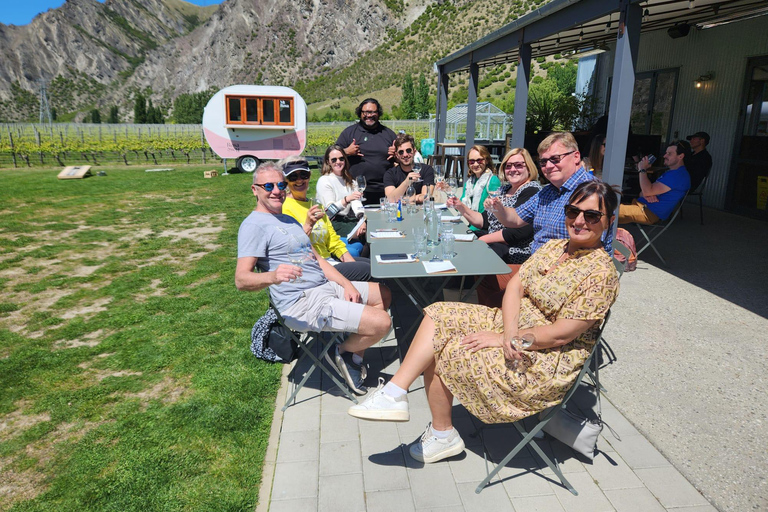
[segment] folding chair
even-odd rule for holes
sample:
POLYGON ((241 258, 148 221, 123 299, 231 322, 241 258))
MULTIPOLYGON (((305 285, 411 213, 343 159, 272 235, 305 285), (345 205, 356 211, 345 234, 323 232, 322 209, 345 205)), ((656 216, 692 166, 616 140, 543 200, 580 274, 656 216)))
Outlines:
MULTIPOLYGON (((599 348, 602 338, 602 334, 610 316, 609 310, 596 336, 596 342, 575 381, 560 403, 554 406, 539 416, 539 421, 530 431, 526 431, 523 421, 526 417, 512 424, 521 435, 522 439, 495 467, 492 471, 488 472, 488 455, 483 441, 484 458, 486 465, 487 476, 478 486, 475 491, 478 495, 508 462, 528 444, 556 475, 560 480, 562 485, 574 495, 579 494, 564 476, 559 467, 559 461, 550 459, 536 443, 534 438, 542 429, 568 402, 577 390, 589 368, 593 357, 599 348)), ((482 426, 479 432, 482 439, 482 426)), ((594 377, 597 378, 597 372, 594 377)))
POLYGON ((638 257, 646 249, 650 247, 657 255, 665 266, 669 266, 653 244, 653 243, 659 236, 665 232, 678 216, 687 197, 687 192, 676 206, 673 212, 667 219, 651 225, 636 223, 632 223, 646 240, 646 244, 642 247, 638 249, 636 254, 638 257))
MULTIPOLYGON (((301 355, 297 360, 288 376, 289 381, 293 382, 293 391, 282 408, 283 413, 294 401, 297 395, 304 386, 317 367, 335 383, 345 394, 350 400, 357 404, 358 402, 345 383, 341 382, 325 365, 322 360, 330 349, 335 346, 342 332, 326 333, 309 331, 301 333, 304 339, 293 330, 288 329, 294 342, 298 345, 301 355), (300 382, 296 384, 296 372, 307 356, 311 361, 310 367, 304 374, 300 382), (313 351, 315 342, 319 344, 319 356, 315 355, 313 351), (332 335, 326 337, 322 334, 332 335)), ((278 321, 285 326, 285 320, 274 306, 270 297, 270 307, 273 307, 278 317, 278 321)))
MULTIPOLYGON (((698 196, 699 200, 700 212, 700 224, 704 226, 703 209, 703 191, 705 187, 711 168, 709 169, 705 175, 698 187, 694 191, 690 191, 688 194, 689 197, 698 196)), ((681 207, 680 217, 683 218, 683 212, 681 207)))

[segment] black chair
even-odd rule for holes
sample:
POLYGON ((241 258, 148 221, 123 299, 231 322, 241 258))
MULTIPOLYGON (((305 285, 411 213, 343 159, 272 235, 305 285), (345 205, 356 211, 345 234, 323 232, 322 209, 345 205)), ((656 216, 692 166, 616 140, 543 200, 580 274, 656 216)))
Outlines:
MULTIPOLYGON (((699 185, 695 190, 688 193, 688 197, 697 196, 699 200, 700 214, 700 224, 704 226, 703 209, 703 192, 707 182, 710 170, 707 172, 699 185)), ((683 213, 681 208, 680 217, 683 218, 683 213)))

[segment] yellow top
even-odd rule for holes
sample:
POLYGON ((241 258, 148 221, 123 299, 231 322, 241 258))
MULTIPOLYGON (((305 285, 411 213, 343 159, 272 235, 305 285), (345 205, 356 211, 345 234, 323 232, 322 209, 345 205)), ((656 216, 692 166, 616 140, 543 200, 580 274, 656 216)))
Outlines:
MULTIPOLYGON (((320 256, 327 259, 332 256, 340 259, 342 255, 348 251, 345 244, 335 231, 330 220, 327 215, 325 215, 314 224, 312 231, 309 235, 312 245, 320 256)), ((287 197, 283 205, 282 212, 296 219, 299 223, 303 225, 306 219, 311 203, 307 201, 297 201, 295 198, 287 197)))

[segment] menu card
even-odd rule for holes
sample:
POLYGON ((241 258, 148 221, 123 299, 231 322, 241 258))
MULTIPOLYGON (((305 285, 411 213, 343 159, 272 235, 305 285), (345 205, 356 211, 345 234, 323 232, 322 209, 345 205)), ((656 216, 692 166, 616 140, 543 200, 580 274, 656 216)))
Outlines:
POLYGON ((454 273, 458 271, 453 264, 449 261, 440 261, 436 262, 428 261, 423 261, 423 263, 425 270, 428 274, 441 273, 454 273))

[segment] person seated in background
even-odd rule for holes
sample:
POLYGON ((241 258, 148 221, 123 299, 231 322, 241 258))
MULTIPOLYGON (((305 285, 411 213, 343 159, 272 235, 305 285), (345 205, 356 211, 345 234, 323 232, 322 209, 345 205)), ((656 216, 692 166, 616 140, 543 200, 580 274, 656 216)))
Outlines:
POLYGON ((710 137, 708 133, 700 131, 686 137, 690 144, 692 153, 689 159, 686 160, 685 164, 691 178, 691 183, 690 190, 696 191, 710 171, 713 163, 712 158, 706 147, 710 141, 710 137))
POLYGON ((387 170, 383 179, 386 197, 391 201, 395 201, 399 198, 405 198, 408 188, 411 184, 415 189, 414 204, 422 204, 425 198, 430 196, 435 184, 434 169, 429 165, 420 163, 420 171, 414 170, 414 159, 416 152, 414 139, 410 134, 401 133, 396 136, 394 143, 395 149, 395 158, 397 165, 387 170))
MULTIPOLYGON (((485 201, 488 197, 488 187, 490 182, 494 190, 499 188, 500 184, 500 180, 496 175, 496 171, 489 151, 483 145, 474 145, 469 151, 467 155, 468 175, 465 181, 461 197, 461 202, 468 208, 480 213, 483 213, 485 209, 485 201)), ((482 232, 481 228, 471 225, 470 230, 477 232, 482 232)))
MULTIPOLYGON (((504 291, 509 281, 519 269, 521 264, 530 257, 533 238, 533 227, 529 224, 516 228, 506 228, 499 222, 492 208, 486 208, 482 213, 476 212, 454 197, 448 200, 447 205, 457 210, 472 225, 488 233, 478 238, 488 244, 510 267, 513 273, 501 275, 485 277, 477 288, 479 304, 491 307, 500 307, 504 291)), ((500 191, 500 202, 506 207, 519 207, 541 190, 541 186, 538 180, 538 171, 528 151, 523 148, 516 148, 509 151, 504 157, 500 165, 500 175, 503 179, 500 191)))
POLYGON ((690 189, 691 180, 684 164, 686 159, 690 157, 690 146, 687 141, 672 142, 667 148, 664 157, 664 165, 669 169, 653 183, 647 176, 647 171, 651 165, 646 156, 637 164, 641 193, 641 197, 632 201, 631 205, 620 204, 618 224, 629 223, 654 224, 667 219, 674 211, 676 207, 690 189))
POLYGON ((594 176, 599 179, 602 179, 602 174, 605 151, 606 136, 603 134, 597 134, 593 139, 590 147, 589 156, 583 160, 582 165, 594 176))
MULTIPOLYGON (((538 152, 541 171, 550 183, 528 201, 519 207, 505 207, 497 197, 486 202, 493 207, 495 215, 503 226, 517 228, 531 223, 534 231, 534 240, 531 246, 531 253, 535 253, 547 240, 563 238, 567 235, 565 223, 565 214, 563 209, 573 191, 580 183, 595 180, 581 165, 581 158, 575 138, 568 132, 555 132, 546 137, 538 146, 538 152)), ((609 254, 612 254, 610 230, 605 236, 604 245, 609 254)))
POLYGON ((351 281, 369 281, 371 277, 370 259, 361 257, 354 258, 349 252, 346 246, 334 229, 328 217, 320 206, 309 202, 307 196, 311 175, 307 161, 302 157, 292 156, 281 160, 277 163, 282 169, 291 195, 286 198, 282 206, 284 213, 292 217, 302 224, 304 231, 310 239, 313 247, 321 257, 325 259, 339 271, 343 276, 351 281))
POLYGON ((310 240, 302 226, 295 218, 282 213, 287 184, 280 168, 274 162, 264 162, 255 170, 253 177, 252 192, 257 199, 256 209, 242 222, 238 234, 238 256, 234 282, 238 290, 259 291, 268 287, 272 302, 284 319, 287 327, 296 331, 335 332, 351 333, 329 358, 355 394, 363 395, 367 391, 363 383, 366 371, 362 363, 364 350, 381 340, 391 329, 391 320, 387 311, 391 301, 390 291, 382 284, 350 281, 315 251, 299 266, 292 264, 289 254, 292 250, 309 244, 310 240))
POLYGON ((353 179, 349 171, 349 161, 341 146, 335 144, 328 147, 325 153, 322 166, 322 175, 318 180, 316 186, 316 196, 328 216, 335 231, 342 239, 353 257, 361 255, 365 244, 365 222, 350 240, 349 234, 364 216, 364 208, 361 201, 362 193, 357 190, 353 179))
POLYGON ((616 191, 601 181, 588 181, 577 186, 564 207, 567 238, 549 241, 524 263, 507 288, 501 309, 466 303, 439 302, 424 308, 424 318, 399 369, 388 383, 383 383, 361 403, 347 409, 351 416, 367 420, 406 421, 410 418, 407 391, 422 372, 432 420, 421 438, 408 449, 411 457, 420 462, 431 463, 460 454, 464 448, 464 442, 452 422, 453 397, 483 423, 515 422, 559 403, 572 386, 596 342, 602 321, 616 299, 619 288, 618 276, 610 255, 603 250, 602 235, 610 228, 617 203, 616 191), (526 340, 532 344, 524 346, 521 341, 526 340))

